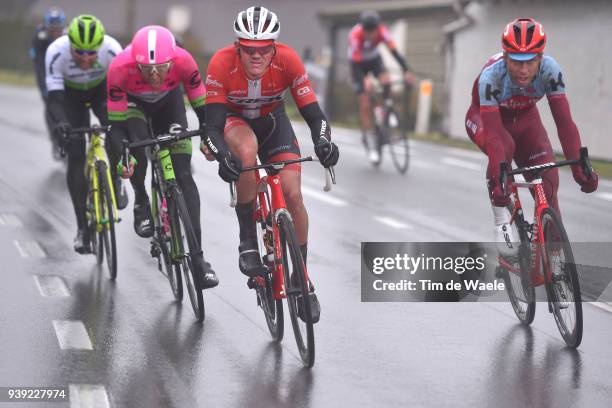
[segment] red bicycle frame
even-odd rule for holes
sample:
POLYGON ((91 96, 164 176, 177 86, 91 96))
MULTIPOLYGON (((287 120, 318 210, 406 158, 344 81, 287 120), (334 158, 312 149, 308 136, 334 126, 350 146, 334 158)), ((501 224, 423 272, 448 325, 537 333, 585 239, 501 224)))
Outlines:
MULTIPOLYGON (((515 224, 519 214, 523 213, 522 205, 519 198, 518 191, 519 187, 532 189, 534 193, 535 206, 534 211, 534 222, 532 226, 531 253, 530 259, 531 263, 529 273, 529 282, 534 286, 539 286, 552 280, 548 266, 548 261, 543 254, 542 247, 544 241, 543 230, 540 223, 541 216, 545 209, 549 207, 542 184, 542 179, 538 177, 530 182, 511 182, 512 194, 514 203, 514 207, 511 216, 510 224, 515 224), (540 272, 540 264, 544 265, 545 276, 540 272)), ((501 266, 510 272, 521 276, 521 272, 520 268, 507 262, 501 255, 498 260, 501 266)))

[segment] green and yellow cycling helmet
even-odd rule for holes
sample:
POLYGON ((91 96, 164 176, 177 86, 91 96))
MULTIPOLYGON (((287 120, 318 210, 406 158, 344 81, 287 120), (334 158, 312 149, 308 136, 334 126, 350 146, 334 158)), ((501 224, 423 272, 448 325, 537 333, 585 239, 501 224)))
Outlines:
POLYGON ((105 34, 104 28, 100 20, 91 15, 80 15, 73 19, 68 29, 68 35, 73 48, 81 50, 91 50, 91 51, 99 49, 103 42, 105 34))

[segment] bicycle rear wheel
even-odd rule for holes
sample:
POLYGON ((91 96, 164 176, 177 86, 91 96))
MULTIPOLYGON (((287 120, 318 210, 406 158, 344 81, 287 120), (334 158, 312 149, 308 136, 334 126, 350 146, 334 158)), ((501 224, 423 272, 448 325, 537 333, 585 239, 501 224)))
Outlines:
MULTIPOLYGON (((271 216, 267 221, 260 215, 256 222, 256 227, 258 239, 258 246, 262 262, 267 268, 266 274, 261 279, 255 278, 256 284, 255 289, 256 289, 258 305, 262 308, 268 328, 273 339, 278 342, 282 340, 284 333, 284 319, 283 308, 281 299, 274 299, 273 294, 274 261, 272 253, 272 259, 268 258, 267 247, 274 243, 264 241, 272 239, 271 234, 271 216)), ((267 208, 269 208, 269 201, 268 204, 267 208)))
POLYGON ((182 277, 180 268, 175 268, 172 263, 171 254, 172 249, 171 242, 170 226, 167 220, 168 216, 167 203, 165 209, 162 207, 163 199, 158 188, 153 185, 152 209, 155 225, 155 231, 152 245, 158 248, 157 254, 160 272, 168 279, 172 293, 177 302, 181 302, 183 297, 182 277), (166 218, 166 224, 164 224, 164 218, 166 218))
POLYGON ((200 288, 197 266, 202 267, 202 259, 198 259, 201 254, 201 250, 198 244, 185 201, 181 190, 179 186, 175 184, 170 186, 170 201, 168 203, 173 244, 173 258, 176 262, 174 267, 182 269, 188 294, 196 319, 201 323, 205 317, 205 310, 202 291, 200 288))
POLYGON ((115 280, 117 276, 117 252, 115 232, 115 221, 112 198, 110 179, 110 174, 107 169, 106 163, 102 161, 98 161, 96 165, 97 166, 99 186, 100 191, 99 200, 101 220, 98 221, 102 224, 102 229, 98 234, 100 244, 98 250, 106 255, 107 265, 111 279, 115 280))
POLYGON ((280 230, 281 252, 285 283, 288 307, 296 342, 303 362, 308 367, 312 367, 314 363, 315 355, 314 333, 311 310, 308 283, 306 280, 304 265, 299 245, 297 239, 293 223, 287 214, 281 213, 278 217, 278 222, 280 230), (300 319, 298 312, 298 308, 301 302, 304 312, 304 320, 300 319), (293 286, 294 284, 290 278, 294 273, 297 277, 295 280, 298 286, 293 286))
MULTIPOLYGON (((514 311, 521 324, 528 325, 534 321, 536 303, 535 300, 535 290, 529 279, 529 275, 531 267, 531 255, 532 257, 531 244, 526 229, 526 224, 522 214, 517 214, 515 221, 512 225, 514 236, 519 236, 521 241, 518 253, 518 258, 513 262, 513 266, 520 272, 505 271, 504 278, 509 298, 514 311)), ((511 207, 508 211, 512 212, 511 207)))
POLYGON ((390 108, 387 114, 384 131, 386 139, 388 140, 389 147, 394 165, 400 174, 405 174, 409 167, 409 146, 408 133, 405 125, 394 108, 390 108))
POLYGON ((542 212, 541 223, 543 229, 545 258, 543 262, 546 269, 545 276, 551 277, 552 281, 547 282, 546 287, 550 306, 559 330, 568 347, 577 348, 581 343, 583 331, 583 320, 580 288, 577 271, 570 243, 559 216, 552 208, 547 208, 542 212))

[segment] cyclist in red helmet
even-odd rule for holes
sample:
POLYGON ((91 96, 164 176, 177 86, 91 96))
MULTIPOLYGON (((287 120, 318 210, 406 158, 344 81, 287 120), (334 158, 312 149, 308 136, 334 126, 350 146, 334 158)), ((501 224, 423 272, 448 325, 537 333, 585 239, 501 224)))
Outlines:
MULTIPOLYGON (((519 18, 507 24, 502 35, 502 52, 492 57, 475 80, 472 92, 472 103, 466 115, 466 129, 469 137, 489 157, 486 178, 495 221, 496 241, 502 254, 513 254, 516 249, 512 242, 516 242, 509 227, 510 215, 505 207, 510 203, 509 192, 503 192, 499 180, 500 161, 511 163, 513 158, 518 166, 523 167, 555 161, 552 147, 535 104, 546 94, 563 151, 567 159, 578 159, 581 142, 578 129, 572 118, 565 90, 565 83, 560 66, 552 57, 543 54, 546 43, 546 35, 541 24, 530 18, 519 18)), ((548 203, 559 212, 557 193, 559 178, 557 168, 543 172, 543 184, 548 203)), ((588 178, 580 166, 576 165, 572 167, 573 177, 584 193, 596 191, 598 178, 595 172, 588 178)))

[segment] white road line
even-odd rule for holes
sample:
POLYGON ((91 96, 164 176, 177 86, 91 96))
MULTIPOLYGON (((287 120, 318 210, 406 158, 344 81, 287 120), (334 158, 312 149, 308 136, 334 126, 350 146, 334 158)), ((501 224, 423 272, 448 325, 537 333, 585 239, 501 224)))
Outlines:
POLYGON ((19 241, 15 240, 13 241, 22 258, 28 258, 29 256, 25 249, 22 246, 19 241))
POLYGON ((22 227, 23 223, 21 221, 16 215, 4 213, 5 214, 0 214, 0 225, 15 227, 22 227))
POLYGON ((477 164, 463 160, 451 157, 443 157, 441 161, 444 164, 471 170, 481 171, 481 166, 477 164))
POLYGON ((61 277, 54 275, 35 275, 34 279, 39 291, 43 297, 69 297, 70 293, 64 281, 61 277))
POLYGON ((608 303, 604 302, 587 302, 592 305, 608 312, 612 312, 612 305, 608 303))
POLYGON ((413 226, 396 220, 390 217, 380 216, 375 216, 374 219, 384 224, 392 227, 398 229, 411 229, 415 228, 413 226))
POLYGON ((21 241, 15 240, 13 241, 23 259, 31 257, 42 258, 46 257, 46 253, 39 244, 35 241, 21 241))
POLYGON ((69 384, 70 404, 70 408, 109 408, 110 406, 108 395, 104 386, 100 385, 86 384, 69 384))
POLYGON ((93 350, 93 346, 85 327, 82 321, 70 320, 53 320, 53 324, 60 347, 63 350, 93 350))
POLYGON ((612 201, 612 193, 598 192, 597 194, 596 192, 596 197, 600 198, 605 200, 612 201))
POLYGON ((301 186, 302 193, 313 198, 318 200, 332 205, 341 207, 346 206, 349 204, 346 201, 332 196, 328 193, 321 191, 317 191, 305 186, 301 186))

